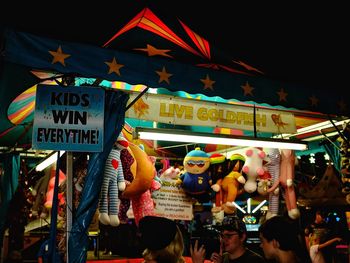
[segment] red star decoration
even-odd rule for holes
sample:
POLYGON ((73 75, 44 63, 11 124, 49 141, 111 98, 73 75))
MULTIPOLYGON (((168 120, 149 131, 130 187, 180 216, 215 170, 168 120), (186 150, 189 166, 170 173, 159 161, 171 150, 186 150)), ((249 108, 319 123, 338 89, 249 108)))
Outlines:
POLYGON ((249 85, 248 81, 244 84, 246 85, 242 85, 241 87, 244 91, 244 96, 249 96, 247 95, 253 96, 252 90, 253 92, 254 88, 255 87, 250 86, 250 83, 249 85))
POLYGON ((163 81, 168 82, 166 83, 170 84, 169 79, 173 74, 168 73, 163 65, 162 71, 156 71, 156 72, 160 77, 158 82, 161 83, 163 81))
POLYGON ((214 88, 213 90, 213 84, 217 81, 214 81, 210 79, 208 74, 207 74, 205 79, 200 79, 200 81, 204 83, 204 89, 211 89, 213 92, 214 88))
POLYGON ((61 46, 59 46, 57 50, 58 51, 48 51, 53 57, 52 64, 54 64, 58 62, 62 64, 64 67, 65 65, 65 59, 71 56, 71 55, 63 53, 62 48, 61 50, 61 46))
POLYGON ((151 45, 147 44, 147 48, 135 48, 135 50, 138 50, 147 52, 148 56, 156 56, 156 55, 168 57, 172 58, 174 58, 170 55, 166 53, 172 51, 168 49, 158 49, 151 45))
POLYGON ((118 64, 114 56, 113 59, 111 62, 105 62, 105 65, 106 63, 109 67, 109 71, 108 74, 110 74, 114 72, 115 73, 119 76, 121 75, 120 72, 120 68, 124 67, 124 65, 120 64, 118 64))
POLYGON ((314 96, 316 95, 312 95, 312 97, 309 97, 309 98, 311 102, 311 106, 318 106, 319 99, 316 97, 314 96))
POLYGON ((281 88, 280 91, 277 92, 278 96, 279 96, 279 100, 280 102, 283 101, 287 101, 286 97, 288 96, 288 93, 285 92, 283 88, 281 88))

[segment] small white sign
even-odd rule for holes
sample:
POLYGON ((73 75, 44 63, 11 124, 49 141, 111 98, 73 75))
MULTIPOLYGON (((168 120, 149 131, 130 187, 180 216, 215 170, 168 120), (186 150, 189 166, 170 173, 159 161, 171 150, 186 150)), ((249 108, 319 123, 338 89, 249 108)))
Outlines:
POLYGON ((155 213, 160 216, 175 220, 192 220, 193 217, 192 204, 191 200, 181 188, 174 183, 168 182, 162 182, 162 185, 160 189, 152 194, 155 202, 155 213))

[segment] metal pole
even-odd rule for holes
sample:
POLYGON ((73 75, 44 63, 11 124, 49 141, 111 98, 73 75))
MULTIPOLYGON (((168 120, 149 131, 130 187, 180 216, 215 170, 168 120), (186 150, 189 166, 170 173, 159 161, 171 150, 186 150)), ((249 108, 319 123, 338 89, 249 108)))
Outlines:
POLYGON ((68 252, 69 245, 68 245, 70 233, 72 225, 72 213, 73 185, 73 153, 71 152, 67 152, 66 163, 66 232, 66 259, 68 263, 69 254, 69 250, 68 252))

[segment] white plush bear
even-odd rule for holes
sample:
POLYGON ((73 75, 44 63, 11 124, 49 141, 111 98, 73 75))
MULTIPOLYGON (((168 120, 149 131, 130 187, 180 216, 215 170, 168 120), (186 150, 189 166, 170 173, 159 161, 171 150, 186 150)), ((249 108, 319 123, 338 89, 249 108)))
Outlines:
POLYGON ((263 165, 263 160, 266 156, 265 152, 257 148, 253 147, 251 147, 245 152, 246 158, 242 171, 247 175, 247 180, 244 186, 244 190, 249 193, 254 193, 257 189, 257 177, 263 175, 265 171, 264 172, 263 165))

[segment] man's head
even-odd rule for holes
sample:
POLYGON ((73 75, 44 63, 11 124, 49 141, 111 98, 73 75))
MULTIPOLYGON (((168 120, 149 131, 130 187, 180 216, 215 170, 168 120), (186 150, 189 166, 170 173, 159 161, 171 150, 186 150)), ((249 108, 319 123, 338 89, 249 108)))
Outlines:
POLYGON ((225 216, 221 225, 219 229, 221 233, 221 238, 223 246, 224 251, 228 252, 233 254, 234 253, 243 249, 246 237, 246 227, 244 222, 239 217, 235 216, 225 216))

